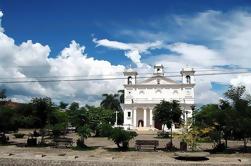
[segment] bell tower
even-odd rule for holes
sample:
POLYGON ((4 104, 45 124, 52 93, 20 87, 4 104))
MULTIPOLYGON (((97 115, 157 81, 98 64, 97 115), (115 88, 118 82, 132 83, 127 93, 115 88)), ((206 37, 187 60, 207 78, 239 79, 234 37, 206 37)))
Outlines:
POLYGON ((154 73, 152 74, 157 75, 164 76, 164 66, 161 64, 156 64, 154 67, 154 73))
POLYGON ((193 68, 185 67, 187 68, 182 68, 181 73, 180 71, 182 78, 182 83, 185 84, 195 84, 195 80, 194 75, 195 72, 193 68))
POLYGON ((125 84, 126 85, 132 85, 137 83, 137 77, 138 73, 132 69, 130 67, 127 71, 126 69, 123 73, 125 77, 126 75, 125 84))

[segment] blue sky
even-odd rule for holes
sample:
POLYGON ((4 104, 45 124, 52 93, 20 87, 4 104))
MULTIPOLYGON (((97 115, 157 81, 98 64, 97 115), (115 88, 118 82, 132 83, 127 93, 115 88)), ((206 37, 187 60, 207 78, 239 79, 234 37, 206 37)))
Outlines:
MULTIPOLYGON (((57 66, 64 66, 64 72, 69 75, 98 74, 103 75, 119 72, 130 65, 140 72, 149 72, 149 67, 157 63, 165 64, 167 71, 179 71, 183 65, 192 66, 198 70, 207 69, 228 70, 232 68, 250 70, 251 52, 250 42, 251 38, 251 0, 212 0, 208 1, 196 0, 189 1, 185 0, 177 0, 173 1, 167 0, 129 0, 125 1, 119 0, 63 0, 57 1, 45 0, 41 1, 27 0, 0 0, 0 9, 4 14, 2 20, 3 35, 0 41, 0 46, 3 52, 0 56, 4 59, 0 65, 8 64, 5 56, 12 56, 15 61, 12 65, 18 72, 17 76, 44 75, 65 75, 57 70, 57 66), (45 63, 47 68, 33 68, 29 71, 17 66, 28 65, 38 66, 45 63), (73 60, 62 62, 62 58, 72 56, 73 60), (93 69, 87 69, 83 64, 88 66, 93 65, 93 69), (82 62, 75 62, 74 58, 82 62), (100 71, 94 71, 98 67, 100 71), (14 40, 15 44, 10 41, 14 40), (6 40, 8 44, 4 44, 6 40), (10 51, 14 47, 14 51, 10 51)), ((250 75, 238 75, 226 76, 218 76, 198 77, 197 93, 198 101, 205 103, 218 100, 229 84, 235 84, 244 83, 251 90, 251 84, 248 80, 250 75), (203 90, 205 94, 198 93, 203 90)), ((18 87, 8 87, 10 94, 17 99, 48 94, 57 96, 56 90, 63 88, 46 84, 44 85, 37 85, 40 89, 31 93, 26 86, 18 87)), ((105 87, 97 83, 96 86, 100 86, 100 91, 90 92, 88 85, 84 94, 80 94, 73 90, 77 85, 72 86, 69 82, 67 85, 70 96, 64 96, 60 98, 55 97, 56 100, 68 100, 73 98, 80 101, 87 97, 86 102, 95 102, 105 87)), ((120 87, 115 87, 112 92, 116 91, 120 87)), ((10 69, 7 73, 14 75, 10 69)), ((106 88, 111 84, 107 83, 106 88)))
MULTIPOLYGON (((8 35, 14 38, 17 44, 27 40, 49 45, 52 51, 51 56, 56 56, 62 49, 68 45, 71 40, 75 40, 81 44, 85 45, 87 53, 99 59, 105 59, 117 64, 130 63, 126 57, 116 56, 122 52, 101 48, 97 48, 92 41, 93 35, 98 38, 105 38, 127 42, 144 42, 147 40, 136 36, 124 35, 119 32, 129 29, 138 30, 147 30, 157 34, 159 30, 163 30, 162 27, 156 28, 149 23, 157 18, 165 18, 169 21, 169 25, 164 27, 166 31, 173 33, 177 33, 179 27, 174 23, 172 17, 176 15, 189 16, 208 10, 215 10, 225 12, 231 11, 237 9, 247 9, 251 2, 250 0, 213 0, 207 1, 195 0, 191 1, 183 0, 159 0, 155 1, 147 0, 129 0, 125 1, 111 0, 76 0, 72 1, 66 0, 55 1, 47 0, 40 1, 28 0, 0 0, 0 8, 5 14, 4 19, 2 23, 8 35)), ((196 43, 206 42, 199 39, 184 38, 178 35, 172 41, 196 43)))

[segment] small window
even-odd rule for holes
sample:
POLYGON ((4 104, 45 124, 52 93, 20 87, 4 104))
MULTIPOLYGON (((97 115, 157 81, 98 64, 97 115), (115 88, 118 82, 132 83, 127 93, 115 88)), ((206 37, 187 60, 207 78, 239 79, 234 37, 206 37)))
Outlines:
POLYGON ((128 85, 131 85, 132 83, 132 77, 130 75, 127 80, 128 81, 128 85))
POLYGON ((191 83, 191 79, 189 75, 188 76, 187 74, 186 79, 187 84, 190 84, 191 83))
POLYGON ((131 112, 128 112, 128 117, 131 117, 131 112))
POLYGON ((157 84, 160 84, 160 79, 157 79, 157 84))

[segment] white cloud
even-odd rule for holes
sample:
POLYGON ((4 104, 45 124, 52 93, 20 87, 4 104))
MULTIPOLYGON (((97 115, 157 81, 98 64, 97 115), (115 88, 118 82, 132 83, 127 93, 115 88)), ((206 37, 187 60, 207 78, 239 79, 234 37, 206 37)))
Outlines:
MULTIPOLYGON (((84 47, 73 41, 70 43, 69 47, 63 49, 59 55, 55 58, 49 58, 50 50, 49 46, 44 46, 38 43, 34 43, 31 41, 24 42, 19 45, 15 44, 13 39, 0 32, 0 68, 1 76, 9 79, 1 79, 1 81, 32 80, 36 80, 39 78, 29 78, 32 76, 47 76, 47 79, 77 79, 80 77, 64 77, 67 76, 90 76, 87 78, 107 77, 107 75, 111 75, 115 76, 124 71, 124 66, 118 65, 113 65, 109 62, 104 60, 97 60, 91 57, 88 57, 84 52, 84 47)), ((98 104, 102 93, 109 93, 116 92, 117 90, 122 88, 123 80, 112 81, 106 80, 104 81, 60 82, 52 83, 37 83, 39 82, 31 83, 7 84, 0 84, 0 87, 4 87, 8 90, 13 100, 18 101, 26 101, 35 96, 48 96, 54 99, 54 101, 58 101, 62 100, 68 102, 77 101, 83 104, 89 103, 90 104, 98 104)))
POLYGON ((244 85, 246 87, 247 93, 251 94, 251 76, 249 75, 241 74, 243 75, 239 75, 235 78, 231 79, 230 84, 231 82, 231 85, 235 86, 244 85))
MULTIPOLYGON (((180 27, 174 35, 167 31, 162 31, 152 34, 142 31, 135 34, 130 31, 126 32, 133 36, 144 35, 146 41, 154 41, 156 42, 126 43, 104 39, 92 39, 96 45, 118 50, 124 51, 124 55, 137 65, 136 71, 147 73, 152 72, 150 65, 157 63, 163 64, 166 68, 166 72, 178 71, 183 67, 187 65, 194 67, 196 69, 207 68, 222 69, 214 66, 223 65, 236 65, 240 67, 250 67, 251 55, 251 20, 251 14, 247 12, 235 11, 225 13, 217 11, 206 11, 193 16, 175 16, 176 25, 180 27), (149 56, 152 50, 162 48, 167 49, 167 53, 155 56, 149 56), (185 42, 188 38, 196 38, 202 41, 200 44, 185 42), (176 41, 165 43, 171 39, 175 39, 178 33, 184 41, 176 41), (163 36, 169 37, 166 41, 158 41, 166 39, 163 36)), ((29 41, 16 45, 13 39, 3 33, 3 28, 0 26, 0 69, 1 77, 17 77, 30 80, 35 80, 29 76, 57 76, 62 78, 62 76, 88 76, 92 78, 96 75, 100 78, 109 75, 116 76, 126 68, 121 65, 113 65, 109 62, 105 60, 97 60, 85 53, 85 47, 80 45, 74 40, 54 58, 50 58, 50 47, 29 41)), ((102 93, 110 93, 122 88, 123 80, 111 81, 103 81, 43 83, 15 84, 0 84, 0 87, 6 87, 11 91, 13 99, 19 101, 28 100, 33 96, 50 96, 56 101, 64 100, 70 102, 74 100, 82 103, 97 104, 102 93)), ((212 102, 216 102, 221 96, 214 91, 211 83, 216 82, 235 85, 242 84, 246 85, 249 92, 251 92, 250 75, 224 75, 196 77, 196 86, 195 90, 196 102, 202 104, 212 102)), ((64 77, 64 79, 76 79, 76 77, 64 77)), ((155 27, 164 27, 159 25, 155 27)))
POLYGON ((102 39, 98 40, 94 38, 93 41, 93 42, 97 44, 97 46, 102 46, 114 49, 122 50, 125 51, 125 56, 129 58, 134 63, 138 66, 136 67, 142 67, 143 64, 141 62, 141 54, 144 53, 149 53, 149 50, 156 49, 163 47, 163 43, 161 41, 142 43, 124 43, 116 41, 112 41, 107 39, 102 39))

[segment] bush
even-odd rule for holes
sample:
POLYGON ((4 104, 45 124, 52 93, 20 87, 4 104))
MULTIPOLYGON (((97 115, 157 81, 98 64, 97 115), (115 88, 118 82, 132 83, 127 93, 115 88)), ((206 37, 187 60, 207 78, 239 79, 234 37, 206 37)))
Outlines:
POLYGON ((37 146, 37 138, 30 137, 32 138, 28 138, 27 141, 27 145, 28 147, 32 147, 37 146))
POLYGON ((26 135, 25 134, 21 133, 14 133, 15 138, 22 138, 26 135))
POLYGON ((130 140, 137 136, 137 133, 133 131, 126 131, 122 128, 118 127, 120 128, 113 128, 111 134, 108 138, 113 140, 116 145, 117 145, 119 149, 126 150, 128 149, 128 145, 130 140))
POLYGON ((219 143, 221 144, 218 144, 214 147, 212 151, 213 153, 220 152, 224 152, 226 149, 226 147, 224 143, 219 143))
POLYGON ((109 137, 111 135, 113 127, 112 129, 112 126, 109 124, 104 124, 100 125, 100 126, 98 130, 99 130, 99 136, 104 137, 109 137))

